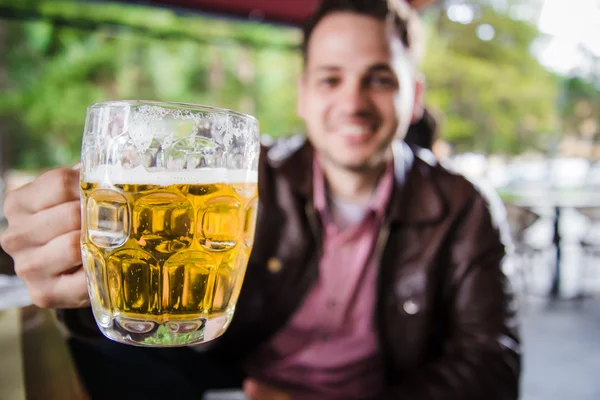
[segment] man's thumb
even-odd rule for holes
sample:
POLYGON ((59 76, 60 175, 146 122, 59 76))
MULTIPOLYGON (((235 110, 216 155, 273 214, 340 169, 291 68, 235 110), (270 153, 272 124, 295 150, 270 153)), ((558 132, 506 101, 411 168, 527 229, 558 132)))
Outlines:
POLYGON ((243 383, 243 390, 246 396, 250 399, 254 400, 258 400, 260 391, 258 382, 252 379, 246 379, 243 383))

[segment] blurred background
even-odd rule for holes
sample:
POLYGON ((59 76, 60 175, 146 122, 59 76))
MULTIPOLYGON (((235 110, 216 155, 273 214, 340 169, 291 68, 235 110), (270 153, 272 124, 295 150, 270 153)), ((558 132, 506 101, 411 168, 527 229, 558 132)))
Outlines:
MULTIPOLYGON (((209 104, 252 113, 260 119, 262 133, 275 137, 296 134, 304 129, 295 114, 295 81, 302 67, 297 47, 301 38, 293 17, 276 15, 278 24, 261 24, 266 17, 259 9, 246 18, 202 12, 189 6, 200 2, 106 2, 39 0, 14 1, 0 0, 0 123, 3 141, 3 163, 27 172, 72 163, 78 159, 85 108, 92 102, 116 99, 153 99, 209 104), (165 4, 189 4, 177 7, 165 4)), ((434 0, 422 11, 428 41, 422 66, 427 82, 427 103, 440 119, 440 136, 454 154, 475 153, 494 158, 494 162, 537 161, 550 157, 585 159, 593 167, 600 154, 597 142, 600 108, 598 85, 600 78, 600 12, 597 0, 434 0)), ((510 169, 496 180, 503 185, 535 175, 528 167, 528 173, 517 177, 510 169)))
MULTIPOLYGON (((421 67, 427 81, 426 104, 438 122, 439 132, 433 151, 442 161, 498 195, 506 207, 515 247, 507 266, 521 300, 525 353, 523 399, 600 399, 600 339, 600 170, 600 0, 419 0, 427 42, 421 67)), ((302 134, 303 126, 295 114, 296 80, 302 69, 298 23, 311 11, 314 1, 290 0, 286 2, 255 1, 256 8, 244 6, 245 1, 150 1, 0 0, 0 205, 5 191, 25 183, 46 169, 78 162, 86 107, 93 102, 118 99, 138 99, 188 102, 224 107, 256 115, 266 138, 302 134)), ((0 271, 10 276, 10 259, 0 255, 0 271)))

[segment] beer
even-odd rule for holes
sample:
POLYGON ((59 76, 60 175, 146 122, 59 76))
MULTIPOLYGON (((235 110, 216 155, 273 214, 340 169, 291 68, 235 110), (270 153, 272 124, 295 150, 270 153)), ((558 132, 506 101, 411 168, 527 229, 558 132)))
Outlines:
POLYGON ((148 172, 141 167, 131 170, 112 165, 103 167, 82 176, 82 253, 92 305, 97 322, 105 334, 138 344, 173 345, 211 339, 221 334, 230 322, 241 287, 252 245, 258 200, 256 171, 234 170, 211 168, 171 172, 148 172))
POLYGON ((231 321, 251 251, 258 202, 257 175, 260 147, 258 121, 251 116, 224 109, 183 103, 131 100, 98 103, 88 106, 82 143, 81 168, 82 231, 81 251, 91 305, 99 329, 105 336, 118 342, 144 346, 181 346, 210 341, 223 333, 231 321))

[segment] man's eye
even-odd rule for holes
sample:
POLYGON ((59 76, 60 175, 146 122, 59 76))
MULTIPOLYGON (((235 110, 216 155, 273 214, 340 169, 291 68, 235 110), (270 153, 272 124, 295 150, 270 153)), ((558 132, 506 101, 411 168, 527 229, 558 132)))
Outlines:
POLYGON ((335 77, 326 77, 319 80, 319 86, 324 87, 334 87, 338 85, 340 81, 340 79, 335 77))
POLYGON ((397 82, 395 78, 390 76, 375 76, 370 79, 370 82, 369 82, 371 86, 376 88, 395 89, 397 86, 397 82))

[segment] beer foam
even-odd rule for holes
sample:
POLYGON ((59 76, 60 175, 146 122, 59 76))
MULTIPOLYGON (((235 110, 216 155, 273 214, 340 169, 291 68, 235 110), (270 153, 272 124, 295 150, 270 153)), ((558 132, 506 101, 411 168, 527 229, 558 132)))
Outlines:
POLYGON ((181 184, 201 184, 228 183, 232 184, 239 183, 256 183, 258 179, 258 171, 239 170, 220 168, 205 168, 189 170, 173 171, 167 171, 163 170, 155 171, 148 171, 142 165, 132 169, 123 168, 121 165, 100 165, 91 171, 84 174, 83 180, 90 183, 105 184, 135 184, 167 186, 181 184))

